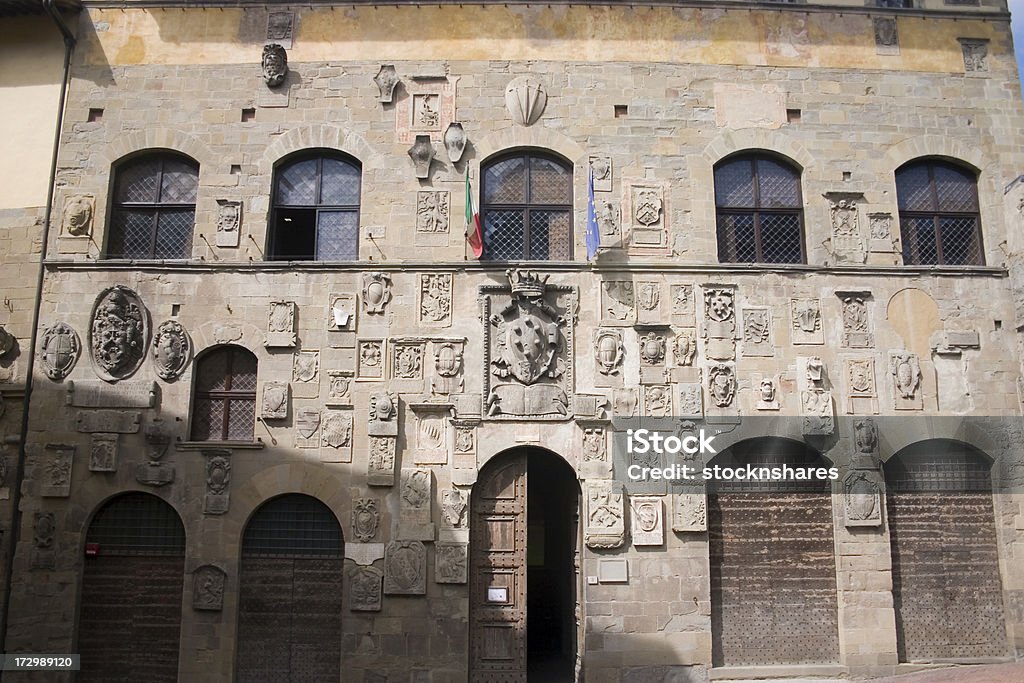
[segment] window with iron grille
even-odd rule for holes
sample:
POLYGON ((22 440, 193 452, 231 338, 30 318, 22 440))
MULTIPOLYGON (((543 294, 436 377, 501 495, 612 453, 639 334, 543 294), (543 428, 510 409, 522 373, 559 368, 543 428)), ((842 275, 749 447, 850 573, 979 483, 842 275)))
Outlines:
POLYGON ((252 441, 254 434, 256 396, 257 358, 246 349, 235 346, 226 346, 209 352, 197 359, 192 429, 192 439, 196 441, 210 441, 233 440, 252 441))
POLYGON ((86 542, 99 544, 104 555, 184 555, 185 545, 185 535, 182 523, 176 511, 168 504, 154 495, 140 492, 131 492, 116 496, 103 505, 95 515, 86 535, 86 542))
POLYGON ((882 8, 913 8, 913 0, 875 0, 875 6, 882 8))
POLYGON ((805 263, 803 228, 803 217, 799 171, 779 158, 758 154, 748 154, 727 159, 716 166, 714 173, 719 261, 725 263, 805 263))
POLYGON ((937 160, 921 160, 904 165, 896 171, 896 184, 904 265, 984 265, 976 176, 974 173, 949 162, 937 160))
POLYGON ((199 167, 197 163, 185 156, 167 152, 146 153, 121 164, 115 169, 112 211, 106 253, 107 258, 144 259, 186 259, 191 256, 199 167))
POLYGON ((274 201, 267 257, 274 260, 317 261, 350 261, 358 259, 358 236, 361 169, 356 162, 337 153, 322 150, 291 159, 276 169, 274 184, 274 201))
POLYGON ((571 260, 572 253, 572 169, 570 164, 538 153, 518 153, 491 161, 482 167, 481 214, 484 248, 483 260, 495 261, 534 260, 571 260))

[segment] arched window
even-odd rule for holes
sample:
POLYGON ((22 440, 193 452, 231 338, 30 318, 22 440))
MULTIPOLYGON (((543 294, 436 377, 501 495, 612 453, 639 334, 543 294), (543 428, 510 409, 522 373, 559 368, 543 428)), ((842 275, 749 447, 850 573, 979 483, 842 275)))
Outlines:
POLYGON ((201 441, 236 440, 252 441, 254 432, 256 393, 257 359, 249 350, 235 346, 226 346, 208 352, 197 359, 195 366, 195 383, 192 424, 192 440, 201 441))
POLYGON ((106 253, 107 258, 144 259, 186 259, 191 256, 199 167, 197 163, 183 155, 167 151, 158 151, 144 154, 118 165, 114 173, 112 211, 106 253))
POLYGON ((806 263, 803 234, 803 216, 799 170, 781 159, 764 154, 744 154, 721 161, 715 168, 714 175, 719 260, 723 263, 806 263))
POLYGON ((338 153, 325 150, 319 150, 289 160, 277 168, 274 183, 274 196, 268 252, 268 258, 275 260, 318 261, 357 260, 361 170, 356 162, 338 153))
MULTIPOLYGON (((272 680, 337 681, 341 679, 344 548, 342 530, 333 512, 319 500, 300 494, 287 494, 268 501, 255 512, 245 529, 242 541, 239 583, 236 682, 241 683, 261 683, 272 680)), ((354 586, 380 596, 380 571, 370 566, 353 571, 354 586)))
POLYGON ((141 680, 172 683, 178 681, 178 665, 182 592, 184 579, 185 537, 183 525, 176 511, 160 498, 148 493, 132 492, 115 496, 99 509, 87 531, 79 619, 78 650, 81 654, 82 669, 76 676, 77 681, 141 680))
POLYGON ((572 166, 553 157, 532 152, 501 157, 482 166, 481 213, 484 247, 483 259, 498 261, 523 260, 571 260, 572 254, 572 166))
POLYGON ((928 159, 910 162, 896 170, 896 184, 904 265, 983 265, 984 259, 982 246, 976 174, 946 161, 928 159))

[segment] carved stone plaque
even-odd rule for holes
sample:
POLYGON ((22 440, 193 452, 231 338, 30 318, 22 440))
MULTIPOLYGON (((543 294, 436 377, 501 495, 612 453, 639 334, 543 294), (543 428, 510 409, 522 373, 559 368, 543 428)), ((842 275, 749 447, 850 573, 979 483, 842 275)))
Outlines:
POLYGON ((772 320, 769 308, 750 308, 742 309, 742 331, 743 355, 748 357, 757 356, 774 356, 774 346, 772 336, 772 320))
POLYGON ((635 290, 634 285, 631 281, 621 280, 606 280, 601 283, 601 312, 602 324, 610 326, 628 326, 636 322, 635 297, 635 290))
POLYGON ((707 530, 706 496, 702 490, 684 490, 674 494, 673 525, 673 531, 680 532, 698 532, 707 530))
POLYGON ((842 342, 843 346, 853 348, 868 348, 874 345, 867 301, 871 298, 870 292, 835 292, 840 299, 842 310, 843 331, 842 342))
POLYGON ((663 251, 668 245, 668 214, 665 204, 665 187, 659 184, 629 184, 626 189, 623 213, 629 229, 628 239, 631 251, 643 253, 649 250, 663 251))
POLYGON ((385 573, 376 567, 357 565, 350 570, 349 577, 349 605, 351 611, 367 611, 371 612, 380 611, 382 607, 382 586, 385 573))
POLYGON ((292 390, 296 398, 315 398, 319 396, 320 356, 320 351, 313 349, 299 351, 293 355, 292 382, 292 390))
POLYGON ((107 380, 117 380, 131 376, 138 369, 145 357, 149 342, 149 315, 142 301, 134 291, 121 285, 116 285, 102 291, 94 303, 89 334, 89 345, 95 370, 100 377, 107 380))
POLYGON ((631 533, 633 546, 660 546, 664 544, 663 508, 662 497, 658 496, 630 496, 631 518, 631 533))
POLYGON ((112 384, 95 380, 76 380, 68 383, 67 405, 78 407, 99 408, 152 408, 156 405, 157 387, 154 381, 122 381, 112 384))
POLYGON ((534 420, 564 420, 572 417, 573 369, 574 354, 573 327, 568 321, 576 307, 577 295, 575 287, 547 285, 547 278, 530 271, 508 270, 509 286, 481 286, 482 314, 484 325, 484 387, 487 416, 492 419, 518 419, 529 417, 534 420))
POLYGON ((672 284, 669 288, 669 305, 672 324, 683 327, 693 327, 695 323, 695 310, 693 288, 693 284, 672 284))
POLYGON ((426 591, 426 550, 421 542, 412 540, 405 541, 394 541, 387 544, 385 551, 385 559, 384 592, 388 595, 424 595, 426 591))
POLYGON ((608 156, 590 156, 589 159, 590 172, 593 178, 594 190, 597 192, 608 192, 612 191, 613 167, 612 157, 608 156))
POLYGON ((460 393, 464 389, 463 368, 463 340, 453 341, 434 340, 432 344, 432 365, 433 371, 430 381, 430 392, 432 396, 438 396, 442 397, 460 393))
POLYGON ((879 408, 874 359, 870 357, 845 359, 845 375, 847 394, 846 412, 853 415, 867 415, 877 413, 879 408))
POLYGON ((231 476, 231 451, 227 449, 212 449, 203 453, 207 461, 206 492, 204 500, 204 514, 213 515, 225 514, 229 510, 230 498, 229 488, 231 476))
POLYGON ((845 517, 845 526, 850 527, 877 527, 882 525, 882 510, 880 478, 877 472, 865 471, 853 471, 845 478, 843 486, 844 494, 843 498, 845 517))
POLYGON ((140 413, 136 411, 104 410, 78 411, 76 419, 77 431, 88 433, 100 432, 115 433, 138 433, 140 428, 140 413))
POLYGON ((835 429, 833 399, 831 391, 815 389, 801 391, 801 401, 803 420, 803 435, 832 435, 835 429))
POLYGON ((384 352, 384 340, 360 340, 358 345, 357 376, 359 380, 378 380, 383 378, 385 361, 384 352))
POLYGON ((240 239, 241 211, 241 202, 219 199, 215 226, 216 230, 215 243, 217 247, 230 248, 238 247, 240 239))
POLYGON ((351 371, 332 370, 327 372, 329 373, 327 398, 325 400, 326 405, 351 405, 351 383, 353 378, 351 371))
POLYGON ((419 276, 418 306, 419 323, 433 327, 445 327, 450 326, 452 313, 453 299, 453 275, 449 273, 424 273, 419 276))
POLYGON ((402 468, 401 475, 398 539, 405 540, 434 541, 435 528, 431 520, 431 506, 433 499, 432 472, 428 469, 402 468))
POLYGON ((435 581, 440 584, 465 584, 468 580, 468 544, 440 542, 435 544, 435 581))
POLYGON ((390 276, 382 272, 369 272, 362 275, 362 299, 364 311, 368 314, 383 314, 386 305, 390 302, 392 296, 391 289, 392 285, 390 276))
POLYGON ((327 410, 323 413, 321 425, 321 462, 352 462, 352 452, 353 416, 350 410, 327 410))
POLYGON ((679 389, 679 415, 683 417, 694 418, 702 417, 704 412, 703 405, 703 391, 700 383, 683 383, 678 385, 679 389))
POLYGON ((296 411, 295 419, 296 447, 303 448, 314 448, 319 446, 319 440, 317 433, 321 424, 321 415, 320 410, 313 408, 301 408, 296 411))
POLYGON ((589 548, 619 548, 625 543, 625 528, 622 487, 621 483, 610 481, 588 481, 585 488, 586 496, 586 512, 585 543, 589 548))
POLYGON ((380 519, 378 500, 374 498, 358 498, 353 501, 352 516, 352 524, 353 534, 358 542, 365 543, 373 541, 377 533, 380 519))
POLYGON ((274 301, 269 303, 268 328, 265 344, 266 348, 291 348, 296 345, 295 322, 295 303, 288 301, 274 301))
POLYGON ((222 611, 227 572, 215 565, 204 565, 197 568, 193 574, 193 609, 201 611, 222 611))
POLYGON ((398 436, 398 395, 386 392, 377 392, 369 396, 367 433, 372 436, 398 436))
POLYGON ((422 387, 422 381, 424 374, 423 368, 425 359, 425 343, 420 341, 394 340, 390 347, 392 355, 391 364, 391 371, 392 379, 399 380, 419 380, 419 386, 422 387))
POLYGON ((90 441, 89 470, 97 472, 113 472, 117 470, 118 443, 118 433, 110 434, 98 433, 92 435, 90 441))
POLYGON ((329 307, 327 319, 328 330, 353 332, 356 327, 356 296, 352 293, 331 293, 329 297, 329 307))
POLYGON ((368 466, 367 483, 371 486, 393 486, 395 478, 396 446, 396 437, 370 436, 369 441, 368 466))
POLYGON ((289 386, 287 382, 268 382, 263 383, 262 390, 261 415, 262 419, 286 419, 288 416, 289 394, 289 386))
POLYGON ((923 406, 921 391, 921 381, 922 375, 918 355, 905 351, 897 351, 889 353, 889 372, 896 410, 920 410, 923 406))
POLYGON ((75 449, 74 445, 56 444, 46 444, 47 456, 43 464, 42 483, 40 489, 40 495, 44 497, 68 497, 70 493, 73 462, 75 449))
POLYGON ((820 300, 815 298, 802 298, 800 299, 791 299, 791 338, 793 344, 824 344, 824 337, 822 327, 820 300))
POLYGON ((93 220, 95 213, 95 198, 91 195, 73 195, 65 198, 62 216, 62 222, 65 236, 87 238, 92 234, 93 220))
POLYGON ((450 195, 449 191, 418 191, 417 197, 416 233, 441 234, 445 235, 445 245, 449 228, 449 215, 450 195))

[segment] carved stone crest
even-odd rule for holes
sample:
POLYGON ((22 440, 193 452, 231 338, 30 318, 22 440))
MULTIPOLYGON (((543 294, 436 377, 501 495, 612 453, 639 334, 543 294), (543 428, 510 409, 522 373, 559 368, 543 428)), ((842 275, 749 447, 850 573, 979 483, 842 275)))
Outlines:
POLYGON ((843 334, 843 345, 852 348, 865 348, 873 345, 873 340, 870 328, 867 305, 865 301, 866 295, 862 293, 843 293, 840 298, 842 306, 843 334))
POLYGON ((515 123, 522 126, 529 126, 535 123, 542 115, 546 107, 548 98, 545 88, 539 80, 532 76, 522 76, 514 79, 507 85, 505 93, 505 101, 506 107, 515 123))
POLYGON ((285 382, 267 382, 263 383, 261 417, 264 419, 287 419, 288 413, 289 384, 285 382))
POLYGON ((594 190, 600 192, 607 192, 612 190, 612 158, 608 156, 590 156, 589 159, 590 170, 593 178, 594 190))
POLYGON ((429 134, 415 135, 415 142, 407 152, 414 165, 415 175, 418 179, 425 179, 429 177, 430 172, 429 170, 435 155, 435 151, 429 134))
POLYGON ((206 495, 204 501, 204 514, 223 514, 227 512, 229 503, 229 496, 228 489, 231 477, 231 470, 230 451, 217 449, 206 453, 207 460, 206 467, 207 472, 206 481, 206 495))
POLYGON ((336 449, 351 447, 351 443, 353 423, 353 418, 349 411, 329 411, 328 416, 322 420, 321 431, 321 437, 322 445, 328 447, 336 449))
POLYGON ((320 354, 318 350, 304 350, 297 352, 294 356, 292 378, 296 382, 308 383, 318 381, 320 354))
POLYGON ((803 435, 830 435, 834 433, 834 412, 832 395, 830 391, 818 389, 810 389, 802 392, 801 397, 803 420, 803 435))
POLYGON ((107 380, 123 379, 132 375, 142 363, 148 343, 149 333, 148 315, 142 302, 135 292, 120 284, 104 290, 97 298, 92 311, 89 342, 93 360, 100 377, 107 380))
POLYGON ((382 65, 378 73, 373 79, 379 90, 379 96, 378 101, 382 103, 392 103, 394 90, 399 81, 394 65, 382 65))
POLYGON ((468 544, 461 543, 438 542, 435 546, 435 581, 440 584, 467 584, 468 552, 468 544))
POLYGON ((427 233, 447 233, 449 229, 449 201, 450 193, 446 191, 418 191, 417 196, 417 210, 416 231, 427 233))
POLYGON ((791 299, 792 319, 792 340, 794 344, 823 344, 824 340, 821 325, 821 308, 819 299, 791 299))
POLYGON ((295 309, 295 303, 288 301, 273 301, 269 303, 268 322, 268 331, 265 346, 269 348, 290 348, 295 346, 296 338, 294 325, 295 309))
POLYGON ((711 367, 709 371, 708 391, 713 403, 720 408, 728 407, 732 404, 736 390, 736 382, 734 370, 730 365, 716 364, 711 367))
POLYGON ((296 433, 303 439, 307 440, 312 438, 319 428, 321 423, 321 415, 319 409, 307 408, 303 408, 296 411, 295 423, 296 433))
POLYGON ((268 87, 275 88, 281 85, 284 81, 288 71, 288 65, 287 54, 285 48, 279 44, 271 43, 263 47, 261 64, 263 77, 265 82, 268 87))
POLYGON ((629 281, 603 281, 602 286, 602 316, 611 324, 615 322, 630 323, 635 315, 635 291, 634 284, 629 281))
POLYGON ((381 340, 362 340, 359 342, 358 371, 358 377, 363 378, 378 379, 383 377, 383 367, 384 363, 383 350, 384 342, 381 340))
POLYGON ((896 399, 896 408, 913 408, 920 407, 920 397, 917 393, 921 383, 921 371, 918 355, 904 351, 891 352, 889 359, 889 368, 893 381, 896 399))
POLYGON ((353 502, 352 519, 352 525, 355 538, 359 542, 371 542, 375 538, 379 525, 380 517, 377 500, 373 498, 358 498, 353 502))
POLYGON ((664 544, 663 509, 661 496, 630 496, 631 514, 631 535, 634 546, 659 546, 664 544))
POLYGON ((59 381, 67 377, 77 362, 81 347, 78 335, 67 323, 59 322, 51 326, 44 332, 40 346, 40 360, 47 377, 55 381, 59 381))
POLYGON ((619 548, 625 543, 625 530, 622 487, 620 483, 609 481, 595 481, 586 483, 586 514, 585 543, 590 548, 619 548))
POLYGON ((601 462, 606 460, 607 456, 607 446, 604 428, 600 427, 584 428, 583 437, 583 462, 601 462))
POLYGON ((434 371, 435 375, 431 380, 431 393, 437 395, 448 395, 462 390, 464 383, 460 375, 463 364, 463 358, 462 345, 450 342, 434 343, 434 371))
POLYGON ((389 275, 381 272, 363 273, 362 280, 362 301, 366 314, 382 314, 386 305, 391 299, 391 279, 389 275))
POLYGON ((508 270, 507 274, 510 285, 508 300, 497 313, 490 314, 491 297, 485 299, 487 365, 489 370, 485 387, 487 391, 487 415, 492 416, 568 416, 570 403, 567 390, 572 386, 571 377, 566 377, 566 370, 571 367, 571 358, 567 356, 567 349, 571 349, 571 327, 557 307, 565 306, 564 302, 557 302, 557 292, 564 292, 574 301, 574 290, 567 288, 551 288, 546 283, 547 277, 542 278, 533 272, 508 270), (555 304, 548 301, 548 290, 556 291, 555 304), (501 381, 491 384, 491 375, 501 381))
POLYGON ((660 287, 658 283, 654 282, 640 282, 637 288, 637 303, 641 310, 648 311, 655 311, 660 306, 660 287))
POLYGON ((595 342, 595 355, 599 372, 604 375, 616 375, 620 373, 622 363, 624 355, 624 348, 622 342, 622 335, 619 330, 609 329, 600 329, 596 331, 595 342))
POLYGON ((666 346, 665 337, 654 332, 651 332, 639 339, 639 355, 644 364, 649 365, 659 365, 663 363, 665 358, 666 346))
POLYGON ((692 366, 697 349, 696 338, 696 331, 693 329, 681 329, 676 337, 673 351, 675 365, 679 367, 692 366))
POLYGON ((863 263, 865 259, 865 243, 860 229, 857 202, 863 198, 862 194, 846 193, 826 193, 830 208, 832 249, 838 263, 863 263))
POLYGON ((424 349, 424 343, 405 343, 397 342, 392 344, 393 356, 393 365, 392 370, 395 377, 405 379, 421 379, 423 375, 422 365, 424 349))
POLYGON ((439 326, 444 326, 450 324, 452 311, 452 275, 447 273, 426 273, 420 275, 420 296, 419 317, 422 322, 439 326))
POLYGON ((351 382, 352 378, 350 372, 333 370, 328 372, 329 377, 328 392, 328 402, 336 402, 343 403, 347 402, 350 397, 351 382))
POLYGON ((394 482, 394 477, 396 458, 396 439, 392 437, 369 436, 368 474, 367 479, 370 486, 392 486, 394 482))
POLYGON ((382 607, 382 582, 385 574, 378 568, 370 566, 355 566, 350 570, 349 579, 349 602, 351 611, 380 611, 382 607))
POLYGON ((422 543, 418 541, 394 541, 387 544, 385 551, 385 564, 384 593, 390 595, 423 595, 426 591, 426 551, 422 543))
POLYGON ((76 237, 88 237, 91 233, 95 199, 89 195, 76 195, 66 198, 63 209, 63 224, 66 235, 76 237))
POLYGON ((112 472, 117 471, 118 439, 118 433, 111 434, 97 433, 91 435, 89 461, 89 471, 112 472))
POLYGON ((686 417, 699 417, 703 415, 703 393, 701 385, 695 382, 693 383, 683 383, 679 385, 679 395, 680 399, 679 410, 680 415, 686 417))
POLYGON ((987 59, 988 55, 988 40, 959 39, 962 49, 965 71, 969 73, 974 72, 983 72, 988 71, 987 59))
POLYGON ((854 424, 854 439, 856 452, 873 454, 878 451, 878 431, 877 426, 873 420, 869 418, 862 418, 856 420, 854 424))
POLYGON ((384 392, 378 392, 371 395, 369 399, 368 421, 368 434, 372 436, 396 436, 398 428, 397 422, 398 410, 397 396, 384 392))
POLYGON ((771 335, 771 316, 768 308, 746 308, 742 310, 743 335, 743 352, 745 356, 768 356, 773 355, 774 351, 771 335))
POLYGON ((218 611, 222 610, 226 579, 226 572, 218 566, 210 564, 198 567, 193 574, 193 610, 218 611))
POLYGON ((735 307, 734 303, 735 293, 733 289, 729 288, 719 288, 713 287, 705 290, 705 315, 707 320, 720 323, 734 320, 735 312, 735 307))
POLYGON ((634 200, 634 218, 636 222, 644 226, 650 226, 655 225, 660 222, 663 203, 660 193, 656 190, 648 188, 637 189, 634 200))
POLYGON ((863 471, 854 471, 848 475, 844 481, 844 506, 846 527, 880 526, 882 522, 881 517, 881 490, 879 485, 872 479, 878 475, 863 471))
POLYGON ((460 528, 463 526, 465 515, 468 505, 468 501, 466 496, 461 489, 453 488, 451 489, 446 489, 442 491, 442 503, 441 507, 443 518, 447 526, 454 528, 460 528))
POLYGON ((674 497, 673 523, 672 527, 675 532, 686 532, 707 531, 706 497, 704 492, 677 492, 674 497))
POLYGON ((192 346, 190 338, 183 326, 176 321, 169 320, 160 324, 154 337, 152 353, 157 374, 165 380, 173 380, 180 376, 189 361, 192 351, 192 346))
POLYGON ((772 377, 765 377, 760 380, 757 387, 757 398, 756 409, 761 410, 776 410, 780 409, 778 381, 772 377))
POLYGON ((668 386, 664 385, 651 385, 643 387, 644 393, 644 415, 650 417, 669 417, 672 413, 672 400, 671 393, 668 386))

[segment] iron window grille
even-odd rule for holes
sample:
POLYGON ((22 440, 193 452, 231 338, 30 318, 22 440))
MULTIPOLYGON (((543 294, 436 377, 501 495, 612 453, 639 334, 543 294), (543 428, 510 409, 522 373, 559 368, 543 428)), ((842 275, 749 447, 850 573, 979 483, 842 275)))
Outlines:
POLYGON ((951 163, 937 160, 925 160, 907 164, 896 171, 896 185, 904 265, 984 265, 976 176, 965 169, 951 163))
POLYGON ((358 235, 361 183, 361 170, 357 163, 340 155, 321 152, 313 155, 304 155, 281 166, 276 171, 274 185, 274 200, 269 240, 268 258, 272 260, 316 261, 353 261, 358 259, 358 235))
POLYGON ((116 496, 99 509, 89 527, 86 537, 86 544, 97 543, 103 555, 185 555, 185 535, 182 523, 176 511, 164 501, 151 494, 139 492, 131 492, 116 496))
POLYGON ((572 260, 572 166, 552 157, 535 153, 519 153, 489 162, 482 168, 481 217, 484 247, 483 260, 498 261, 533 260, 572 260))
POLYGON ((806 263, 803 229, 803 215, 799 171, 777 158, 759 154, 735 157, 718 164, 714 171, 717 229, 719 260, 723 263, 806 263))
POLYGON ((295 557, 300 556, 343 557, 343 540, 340 527, 333 513, 320 501, 304 494, 286 494, 269 501, 260 507, 248 523, 243 536, 242 551, 243 556, 253 556, 270 555, 295 557))
POLYGON ((249 441, 253 440, 255 419, 257 359, 251 352, 240 347, 229 346, 209 352, 196 361, 196 381, 192 431, 192 439, 196 441, 223 441, 228 440, 249 441))
POLYGON ((143 259, 188 259, 191 254, 198 180, 199 166, 192 160, 180 155, 162 152, 147 154, 124 163, 115 170, 113 200, 109 235, 106 254, 108 258, 143 259))

